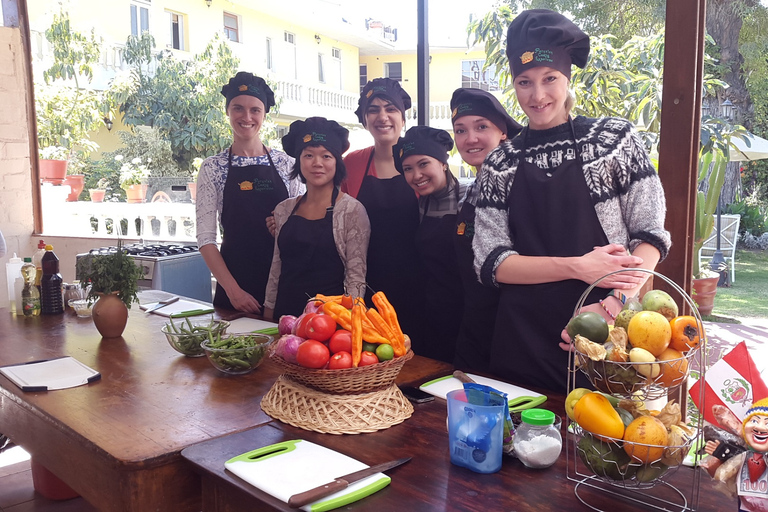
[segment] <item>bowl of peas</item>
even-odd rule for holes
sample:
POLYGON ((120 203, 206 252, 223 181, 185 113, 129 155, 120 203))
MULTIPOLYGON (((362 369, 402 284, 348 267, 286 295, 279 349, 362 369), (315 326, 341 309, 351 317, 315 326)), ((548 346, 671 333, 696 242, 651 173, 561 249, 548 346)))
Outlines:
POLYGON ((175 319, 171 318, 169 322, 161 329, 169 343, 176 351, 189 357, 199 357, 204 355, 204 351, 201 345, 202 341, 217 339, 225 333, 230 324, 222 320, 214 320, 212 317, 203 319, 194 319, 189 318, 175 319))
POLYGON ((242 333, 240 334, 227 334, 202 341, 201 346, 212 365, 221 372, 232 375, 245 374, 255 370, 263 361, 267 355, 269 349, 276 339, 272 336, 258 333, 242 333))

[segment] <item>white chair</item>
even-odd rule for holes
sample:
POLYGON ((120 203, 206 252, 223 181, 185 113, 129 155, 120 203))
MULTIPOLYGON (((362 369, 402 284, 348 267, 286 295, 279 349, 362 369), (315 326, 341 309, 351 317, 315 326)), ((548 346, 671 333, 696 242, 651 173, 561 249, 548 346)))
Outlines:
MULTIPOLYGON (((739 231, 740 215, 721 214, 720 245, 720 249, 726 262, 727 262, 730 268, 731 282, 735 282, 735 252, 739 231)), ((705 240, 703 245, 698 255, 700 266, 708 263, 717 248, 717 238, 718 234, 717 225, 717 219, 715 219, 715 224, 711 236, 705 240)))

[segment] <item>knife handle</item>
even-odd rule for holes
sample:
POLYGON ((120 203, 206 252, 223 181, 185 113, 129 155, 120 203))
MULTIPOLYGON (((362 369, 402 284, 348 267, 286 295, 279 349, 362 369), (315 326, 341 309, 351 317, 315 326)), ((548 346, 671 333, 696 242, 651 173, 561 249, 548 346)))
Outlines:
POLYGON ((463 383, 474 383, 476 382, 462 371, 460 370, 455 370, 453 373, 453 377, 454 377, 463 383))
POLYGON ((292 508, 299 508, 303 506, 340 491, 348 487, 349 483, 345 480, 341 479, 337 479, 329 483, 292 496, 288 499, 288 505, 292 508))

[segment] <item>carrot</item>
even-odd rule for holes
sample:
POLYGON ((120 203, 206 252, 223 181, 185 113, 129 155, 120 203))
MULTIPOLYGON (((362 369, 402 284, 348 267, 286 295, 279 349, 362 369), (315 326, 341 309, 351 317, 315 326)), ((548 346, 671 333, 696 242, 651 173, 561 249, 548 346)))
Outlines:
POLYGON ((354 304, 351 312, 352 326, 351 330, 352 336, 352 355, 353 367, 358 367, 361 358, 362 350, 362 339, 363 331, 362 322, 364 314, 363 309, 365 307, 358 304, 354 304))

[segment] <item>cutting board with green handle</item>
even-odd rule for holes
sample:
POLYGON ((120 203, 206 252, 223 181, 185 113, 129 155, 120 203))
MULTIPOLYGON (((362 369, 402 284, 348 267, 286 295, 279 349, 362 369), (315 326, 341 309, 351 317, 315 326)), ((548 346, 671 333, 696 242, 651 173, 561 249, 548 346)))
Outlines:
MULTIPOLYGON (((369 467, 365 464, 345 455, 305 440, 292 440, 279 443, 245 453, 229 460, 225 464, 225 468, 257 488, 286 503, 291 496, 330 482, 335 478, 369 467)), ((334 509, 354 502, 378 491, 389 485, 391 478, 382 473, 378 473, 353 484, 341 491, 301 508, 306 511, 321 512, 334 509)))

